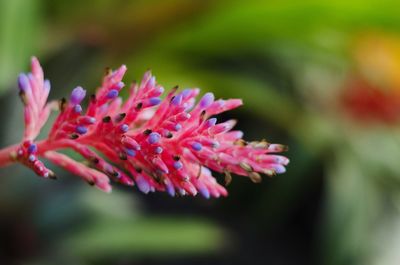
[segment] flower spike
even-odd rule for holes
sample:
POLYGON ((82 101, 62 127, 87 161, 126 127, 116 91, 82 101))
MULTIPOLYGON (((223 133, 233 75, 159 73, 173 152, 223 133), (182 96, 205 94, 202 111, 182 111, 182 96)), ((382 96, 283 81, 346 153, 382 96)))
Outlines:
POLYGON ((214 115, 239 107, 242 103, 241 99, 215 100, 213 93, 205 93, 196 104, 199 89, 185 89, 179 92, 177 86, 162 99, 164 88, 158 84, 151 72, 146 72, 141 82, 130 85, 129 96, 124 102, 118 95, 125 85, 122 80, 127 69, 124 65, 114 71, 107 71, 102 83, 95 95, 90 96, 88 106, 85 111, 80 104, 86 98, 86 91, 79 86, 72 90, 69 100, 63 99, 58 102, 46 102, 50 89, 50 82, 44 79, 43 71, 37 59, 32 57, 31 73, 21 74, 18 78, 19 93, 24 106, 25 131, 21 144, 0 150, 0 165, 16 161, 34 170, 37 175, 47 178, 55 178, 54 174, 37 158, 44 157, 59 166, 82 178, 89 183, 106 192, 111 192, 110 180, 129 186, 135 186, 144 193, 159 191, 165 191, 171 196, 195 195, 200 193, 204 198, 226 196, 228 191, 212 176, 211 170, 225 175, 225 186, 232 182, 232 174, 245 176, 255 183, 262 181, 262 174, 271 175, 284 173, 289 160, 284 156, 276 154, 286 150, 284 146, 277 144, 269 144, 265 140, 257 142, 247 142, 242 139, 243 133, 233 129, 237 121, 233 120, 218 123, 214 115), (47 120, 51 111, 56 109, 60 111, 46 139, 34 141, 47 120), (57 151, 66 147, 80 154, 85 161, 79 162, 57 151), (9 159, 3 158, 8 155, 9 159))

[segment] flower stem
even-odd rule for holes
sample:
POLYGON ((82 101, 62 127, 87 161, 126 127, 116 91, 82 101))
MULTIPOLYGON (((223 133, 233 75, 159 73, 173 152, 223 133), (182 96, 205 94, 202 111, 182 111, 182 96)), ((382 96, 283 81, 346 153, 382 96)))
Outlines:
MULTIPOLYGON (((17 160, 12 157, 17 155, 17 151, 20 145, 16 144, 0 149, 0 168, 5 167, 14 163, 18 162, 18 160, 17 160)), ((57 150, 61 148, 67 148, 72 144, 67 141, 60 141, 56 142, 50 141, 47 139, 37 142, 38 147, 39 151, 37 155, 41 156, 46 152, 50 150, 57 150)))

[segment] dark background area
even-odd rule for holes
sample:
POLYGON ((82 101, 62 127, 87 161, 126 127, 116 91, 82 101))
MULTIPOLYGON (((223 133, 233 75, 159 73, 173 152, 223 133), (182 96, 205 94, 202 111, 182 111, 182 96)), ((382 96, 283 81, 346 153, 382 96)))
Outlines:
MULTIPOLYGON (((292 160, 285 174, 270 178, 265 176, 261 184, 254 184, 246 178, 235 176, 228 189, 229 197, 209 200, 198 197, 171 198, 163 193, 144 195, 135 188, 128 188, 115 184, 112 194, 105 194, 85 184, 78 178, 47 163, 60 176, 56 182, 40 179, 20 164, 0 169, 0 264, 99 264, 268 264, 397 265, 400 261, 398 250, 400 243, 400 168, 397 161, 400 156, 400 34, 399 4, 395 1, 261 1, 105 0, 94 1, 0 0, 0 143, 2 147, 18 142, 23 132, 22 107, 17 96, 16 81, 19 72, 28 70, 30 55, 39 56, 47 78, 52 82, 51 100, 68 95, 77 84, 92 92, 99 84, 105 67, 115 68, 124 63, 129 69, 124 81, 139 80, 147 69, 152 69, 159 83, 167 87, 200 87, 203 93, 210 91, 223 98, 243 98, 244 106, 219 116, 218 120, 239 119, 237 128, 244 131, 246 140, 266 139, 270 142, 288 145, 290 150, 284 154, 292 160)), ((219 182, 223 182, 223 176, 215 175, 219 182)))

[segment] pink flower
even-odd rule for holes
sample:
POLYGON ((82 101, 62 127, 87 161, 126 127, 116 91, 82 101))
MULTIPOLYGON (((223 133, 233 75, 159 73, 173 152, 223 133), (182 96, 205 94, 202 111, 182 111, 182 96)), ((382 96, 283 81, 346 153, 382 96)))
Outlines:
POLYGON ((175 87, 161 100, 164 88, 156 83, 155 77, 149 72, 145 74, 141 83, 131 85, 129 97, 124 101, 118 96, 125 83, 121 82, 127 67, 123 66, 106 74, 96 94, 89 97, 89 103, 85 112, 80 104, 86 96, 86 91, 80 87, 74 88, 68 100, 63 99, 58 102, 46 102, 50 89, 50 81, 44 80, 42 69, 37 59, 32 58, 32 73, 20 75, 18 79, 21 98, 24 104, 25 130, 21 144, 3 149, 0 153, 0 165, 5 165, 15 161, 19 162, 34 170, 36 174, 45 178, 55 178, 54 173, 46 167, 38 158, 43 157, 81 177, 89 183, 107 192, 111 191, 110 179, 125 185, 136 185, 141 192, 166 191, 171 195, 196 195, 199 191, 205 198, 227 196, 227 190, 217 182, 210 170, 225 174, 226 185, 231 181, 231 173, 248 177, 254 182, 261 182, 260 173, 268 175, 285 172, 285 167, 289 161, 286 157, 274 154, 284 151, 285 147, 277 144, 270 144, 265 141, 257 142, 247 142, 242 139, 242 131, 232 130, 237 121, 233 120, 217 123, 215 115, 242 105, 241 99, 215 100, 213 93, 207 93, 195 104, 200 89, 186 89, 179 91, 175 87), (34 141, 47 120, 51 110, 61 110, 45 140, 34 141), (79 162, 57 151, 68 147, 77 152, 85 159, 86 163, 79 162))

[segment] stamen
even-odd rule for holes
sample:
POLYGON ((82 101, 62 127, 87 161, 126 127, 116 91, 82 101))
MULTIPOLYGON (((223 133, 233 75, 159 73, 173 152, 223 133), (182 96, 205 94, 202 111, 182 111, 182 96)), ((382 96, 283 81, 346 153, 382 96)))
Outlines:
POLYGON ((256 172, 250 172, 249 175, 250 178, 253 183, 260 183, 262 181, 262 177, 256 172))
POLYGON ((232 177, 229 171, 225 170, 224 169, 225 179, 225 186, 228 186, 232 181, 232 177))

